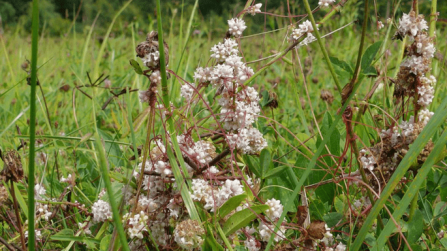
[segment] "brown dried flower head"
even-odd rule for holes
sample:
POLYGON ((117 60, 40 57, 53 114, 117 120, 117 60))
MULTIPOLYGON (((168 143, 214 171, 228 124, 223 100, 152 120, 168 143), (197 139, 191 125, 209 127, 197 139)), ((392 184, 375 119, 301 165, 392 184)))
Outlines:
POLYGON ((6 179, 7 183, 10 179, 14 182, 18 182, 23 179, 23 170, 20 156, 17 151, 13 150, 12 151, 8 151, 2 158, 5 164, 3 169, 0 173, 0 175, 4 176, 6 179))

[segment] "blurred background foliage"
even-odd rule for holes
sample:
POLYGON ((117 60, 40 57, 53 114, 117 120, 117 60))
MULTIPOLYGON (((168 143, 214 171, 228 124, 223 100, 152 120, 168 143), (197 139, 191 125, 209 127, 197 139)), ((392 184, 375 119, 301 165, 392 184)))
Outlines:
MULTIPOLYGON (((125 4, 126 0, 40 0, 40 27, 41 33, 56 36, 62 36, 74 31, 80 33, 85 32, 92 24, 95 18, 99 14, 95 30, 100 33, 104 34, 118 9, 125 4)), ((0 28, 3 32, 8 31, 21 34, 29 34, 31 27, 31 0, 1 0, 0 5, 0 11, 1 21, 0 28)), ((199 0, 199 14, 194 21, 196 26, 200 25, 203 29, 203 22, 215 27, 225 27, 226 20, 236 15, 243 7, 246 1, 238 0, 199 0)), ((126 29, 131 23, 141 32, 146 32, 146 25, 152 26, 156 22, 155 9, 155 2, 151 0, 134 0, 119 17, 111 35, 119 33, 131 33, 130 29, 126 29)), ((167 17, 176 16, 181 19, 182 12, 189 13, 194 4, 194 0, 177 0, 173 1, 165 1, 163 9, 167 17)), ((263 10, 267 2, 267 11, 279 14, 287 13, 287 0, 269 0, 267 1, 256 1, 264 3, 263 10)), ((363 17, 361 0, 349 0, 341 12, 350 13, 352 17, 359 18, 363 17)), ((376 1, 377 15, 383 23, 388 17, 394 1, 376 1)), ((251 26, 254 32, 262 30, 264 25, 264 15, 257 15, 252 20, 251 26)), ((301 0, 290 0, 291 12, 296 15, 305 13, 301 0)), ((426 0, 419 0, 421 13, 429 13, 430 1, 426 0)), ((441 19, 447 15, 447 5, 438 0, 438 7, 441 19)), ((411 0, 401 0, 401 12, 408 12, 411 7, 411 0)), ((274 18, 266 21, 267 28, 277 28, 278 24, 274 18)), ((318 0, 310 0, 311 6, 318 6, 318 0)), ((316 15, 324 15, 326 11, 319 11, 316 15)))

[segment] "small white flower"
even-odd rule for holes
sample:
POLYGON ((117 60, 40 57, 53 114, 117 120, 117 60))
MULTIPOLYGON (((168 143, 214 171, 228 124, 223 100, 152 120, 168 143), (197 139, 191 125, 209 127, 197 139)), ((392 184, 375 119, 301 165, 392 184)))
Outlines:
POLYGON ((111 207, 110 207, 109 203, 106 202, 102 200, 99 200, 95 202, 92 207, 93 221, 96 222, 102 222, 108 219, 111 219, 112 217, 111 207))
POLYGON ((243 34, 242 33, 247 27, 242 19, 234 18, 229 20, 228 19, 229 30, 230 34, 234 36, 235 37, 239 37, 243 34))
POLYGON ((320 0, 318 4, 322 7, 327 7, 331 4, 335 2, 335 0, 320 0))
POLYGON ((256 4, 247 8, 247 12, 251 14, 253 17, 256 13, 260 13, 261 12, 260 8, 262 7, 262 3, 257 3, 259 4, 256 4))
POLYGON ((381 21, 377 21, 377 27, 380 31, 384 26, 384 25, 381 21))
POLYGON ((157 84, 157 85, 161 83, 161 74, 159 70, 157 70, 152 72, 149 78, 150 78, 151 83, 153 83, 157 84))
POLYGON ((269 209, 266 210, 265 213, 268 218, 273 221, 277 220, 281 215, 283 211, 283 206, 280 201, 273 198, 274 199, 269 199, 265 204, 269 206, 269 209))

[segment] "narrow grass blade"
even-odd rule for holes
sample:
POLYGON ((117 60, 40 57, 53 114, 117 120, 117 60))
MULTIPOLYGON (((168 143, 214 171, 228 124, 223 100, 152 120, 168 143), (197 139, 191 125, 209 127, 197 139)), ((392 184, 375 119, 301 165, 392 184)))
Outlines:
POLYGON ((89 32, 85 41, 82 58, 81 63, 81 70, 80 74, 84 74, 85 59, 87 54, 88 49, 91 38, 91 36, 93 32, 97 19, 99 16, 101 12, 99 11, 96 16, 90 28, 89 32))
POLYGON ((428 141, 443 124, 447 117, 447 97, 444 100, 428 123, 418 137, 411 146, 409 150, 386 185, 379 198, 366 219, 355 240, 350 250, 355 251, 359 250, 374 221, 381 210, 386 201, 390 196, 401 179, 406 173, 409 168, 414 162, 421 151, 428 141))
MULTIPOLYGON (((419 188, 434 165, 437 162, 445 156, 441 153, 445 150, 445 145, 447 142, 447 130, 442 135, 438 140, 434 148, 430 154, 427 159, 419 170, 417 175, 411 184, 408 190, 396 208, 392 216, 397 221, 401 218, 413 198, 417 195, 419 188)), ((390 220, 385 227, 381 233, 377 240, 377 245, 371 250, 381 250, 384 244, 395 228, 394 222, 390 220)))
POLYGON ((107 165, 107 161, 104 146, 101 142, 98 132, 95 135, 96 140, 96 144, 99 160, 100 169, 102 174, 103 179, 109 198, 110 205, 112 209, 113 216, 113 220, 119 236, 123 250, 130 251, 128 245, 127 240, 121 220, 120 216, 117 202, 115 200, 109 175, 109 171, 107 165))
POLYGON ((30 105, 30 115, 29 132, 30 136, 29 151, 28 185, 28 251, 35 251, 35 214, 34 188, 35 182, 35 138, 36 130, 35 126, 36 116, 36 98, 37 76, 37 68, 38 46, 39 18, 39 0, 33 0, 32 9, 32 44, 31 67, 31 82, 30 105))
MULTIPOLYGON (((175 156, 170 147, 167 147, 167 152, 174 176, 178 186, 180 188, 182 197, 191 219, 201 222, 200 217, 191 198, 188 188, 186 184, 190 185, 190 181, 188 178, 188 173, 184 161, 182 157, 182 153, 180 149, 178 144, 174 125, 172 117, 167 118, 168 127, 168 131, 170 136, 170 140, 175 152, 175 156), (183 175, 177 163, 177 160, 182 168, 183 172, 183 175), (183 177, 184 174, 185 180, 183 177), (180 156, 178 158, 175 157, 180 156)), ((166 69, 165 58, 163 46, 160 46, 159 50, 160 56, 160 66, 162 89, 162 94, 163 102, 165 107, 169 113, 171 112, 170 105, 170 101, 169 92, 167 84, 166 69)), ((159 45, 163 45, 163 32, 161 15, 161 11, 160 0, 156 0, 157 14, 158 36, 159 45)), ((170 141, 166 139, 166 133, 163 133, 163 140, 167 142, 170 141)))
POLYGON ((104 37, 104 39, 101 45, 100 49, 96 58, 96 61, 94 69, 94 77, 95 79, 99 77, 99 67, 100 63, 103 58, 103 56, 107 42, 114 24, 119 15, 125 10, 132 1, 133 0, 128 0, 123 6, 115 15, 112 20, 106 33, 104 37))

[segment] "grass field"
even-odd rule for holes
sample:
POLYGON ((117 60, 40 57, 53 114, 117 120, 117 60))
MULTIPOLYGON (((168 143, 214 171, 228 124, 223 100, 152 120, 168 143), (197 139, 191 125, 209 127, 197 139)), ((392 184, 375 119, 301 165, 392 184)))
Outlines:
MULTIPOLYGON (((434 42, 436 49, 430 72, 437 79, 433 101, 427 108, 435 113, 420 137, 409 145, 396 172, 377 191, 383 200, 376 199, 376 206, 367 206, 369 187, 375 188, 374 181, 364 185, 339 178, 342 171, 346 175, 357 171, 357 179, 361 180, 356 154, 381 142, 381 132, 409 119, 414 114, 413 97, 402 101, 392 95, 404 55, 404 41, 392 40, 399 24, 399 14, 388 25, 385 18, 379 18, 386 26, 378 30, 372 8, 369 15, 363 50, 365 65, 356 82, 357 92, 348 103, 354 116, 341 118, 342 99, 320 45, 315 41, 306 46, 297 47, 264 69, 273 56, 290 46, 289 18, 267 16, 264 30, 246 15, 244 19, 248 27, 238 42, 243 61, 259 75, 246 85, 255 88, 259 94, 261 112, 254 125, 267 141, 268 147, 255 154, 244 154, 236 151, 216 165, 220 171, 237 169, 242 171, 226 173, 221 177, 243 176, 242 180, 253 177, 254 185, 244 184, 244 198, 233 200, 220 208, 229 212, 227 217, 205 210, 199 202, 187 204, 192 192, 191 181, 179 182, 175 172, 165 181, 173 199, 184 203, 177 218, 164 219, 168 223, 161 228, 142 222, 141 237, 126 236, 129 245, 140 244, 130 250, 182 249, 174 240, 180 222, 194 218, 190 208, 197 209, 204 250, 248 250, 246 232, 236 231, 245 227, 261 229, 268 207, 262 208, 268 199, 275 198, 281 202, 280 219, 286 222, 285 240, 277 242, 258 236, 257 245, 260 249, 293 250, 297 247, 310 247, 321 250, 341 243, 356 250, 369 250, 372 246, 387 244, 382 250, 441 250, 446 247, 447 179, 445 137, 446 57, 445 24, 438 23, 434 42), (384 206, 392 213, 399 211, 399 202, 404 211, 396 218, 401 230, 396 230, 384 206), (246 198, 256 214, 249 210, 238 215, 233 210, 244 204, 246 198), (326 232, 323 220, 334 238, 327 244, 318 236, 326 232), (434 144, 423 161, 417 159, 421 151, 421 147, 434 144), (381 236, 377 215, 391 231, 381 236), (416 186, 418 172, 425 175, 421 184, 416 186), (162 240, 160 231, 173 236, 162 240), (354 235, 363 236, 359 244, 355 243, 354 235), (272 101, 279 103, 277 108, 272 107, 272 101), (373 222, 375 227, 362 227, 373 222)), ((66 36, 52 37, 41 31, 38 41, 36 123, 36 157, 35 182, 47 190, 40 195, 37 191, 36 250, 108 250, 128 247, 119 238, 116 221, 109 220, 95 221, 92 208, 99 199, 118 205, 121 217, 127 213, 135 213, 139 192, 149 196, 150 191, 140 192, 142 175, 132 176, 148 156, 146 147, 154 149, 155 138, 166 138, 165 130, 172 130, 171 135, 189 133, 195 142, 206 133, 218 134, 219 123, 212 117, 219 114, 218 92, 210 85, 199 90, 204 102, 197 98, 191 105, 180 95, 183 82, 194 83, 195 68, 216 65, 210 58, 212 46, 224 40, 227 27, 222 17, 200 18, 196 12, 191 18, 192 7, 183 12, 163 17, 163 38, 169 46, 169 70, 173 71, 167 81, 169 99, 174 109, 160 116, 160 109, 152 113, 147 103, 140 102, 139 91, 149 89, 149 77, 137 73, 128 61, 134 59, 144 68, 135 51, 136 46, 146 39, 146 33, 158 29, 156 21, 149 24, 111 24, 110 30, 122 29, 122 33, 98 34, 93 23, 84 33, 68 32, 66 36), (111 190, 104 196, 107 185, 105 172, 111 177, 111 190), (137 197, 125 195, 129 183, 137 197), (69 175, 73 177, 66 182, 60 181, 69 175)), ((31 36, 11 31, 1 35, 0 81, 0 148, 4 157, 12 150, 17 150, 25 176, 14 182, 4 178, 0 196, 5 193, 0 205, 2 249, 22 248, 21 234, 28 229, 28 200, 30 108, 31 36)), ((319 26, 323 46, 327 50, 333 68, 342 88, 350 82, 355 69, 363 28, 355 4, 349 3, 341 11, 319 26)), ((171 164, 182 170, 183 160, 176 161, 178 143, 173 142, 166 154, 171 164)), ((215 144, 216 154, 224 152, 228 145, 210 139, 206 141, 215 144)), ((162 105, 164 92, 159 85, 158 102, 162 105)), ((167 210, 167 204, 159 203, 159 211, 167 210)), ((123 223, 125 233, 132 227, 127 223, 123 223)), ((420 13, 428 19, 431 13, 420 13)), ((398 9, 407 14, 409 9, 398 9)))

